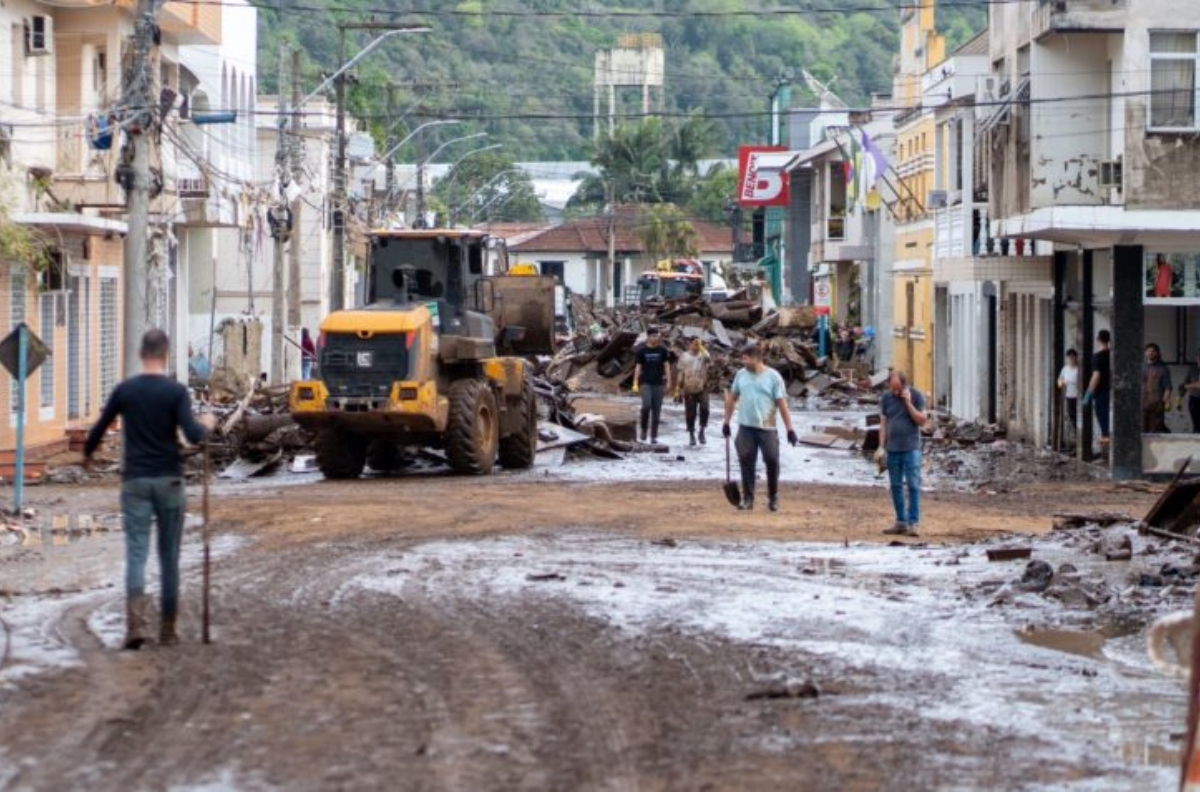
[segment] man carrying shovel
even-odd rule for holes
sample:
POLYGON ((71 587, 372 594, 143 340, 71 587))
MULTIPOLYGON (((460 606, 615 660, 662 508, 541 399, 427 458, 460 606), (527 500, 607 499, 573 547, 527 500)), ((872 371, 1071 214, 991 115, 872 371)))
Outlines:
POLYGON ((789 444, 795 446, 799 441, 793 427, 783 379, 779 373, 765 364, 762 348, 751 342, 744 347, 742 354, 744 368, 739 370, 726 394, 724 420, 722 431, 727 443, 732 434, 730 423, 736 407, 739 427, 735 445, 741 472, 742 486, 742 498, 738 509, 746 511, 753 509, 757 457, 761 451, 767 474, 768 507, 771 512, 778 512, 779 448, 776 415, 782 416, 789 444))
POLYGON ((143 372, 116 385, 99 419, 88 434, 84 452, 86 467, 114 419, 122 417, 123 451, 121 503, 126 552, 127 635, 122 648, 139 650, 146 640, 145 567, 149 550, 151 520, 157 521, 157 547, 161 576, 161 645, 178 644, 176 631, 179 585, 179 557, 186 506, 186 493, 180 452, 177 443, 177 431, 181 429, 189 443, 199 444, 216 423, 212 415, 193 416, 188 389, 166 375, 170 340, 162 330, 152 329, 144 334, 140 350, 143 372))

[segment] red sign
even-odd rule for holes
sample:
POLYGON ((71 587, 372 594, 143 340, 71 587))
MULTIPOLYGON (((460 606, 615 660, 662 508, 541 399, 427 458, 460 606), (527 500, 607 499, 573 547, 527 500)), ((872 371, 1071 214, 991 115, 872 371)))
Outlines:
POLYGON ((786 157, 780 155, 788 150, 784 147, 756 146, 741 146, 739 153, 739 204, 744 207, 787 206, 789 200, 787 175, 783 168, 786 157))

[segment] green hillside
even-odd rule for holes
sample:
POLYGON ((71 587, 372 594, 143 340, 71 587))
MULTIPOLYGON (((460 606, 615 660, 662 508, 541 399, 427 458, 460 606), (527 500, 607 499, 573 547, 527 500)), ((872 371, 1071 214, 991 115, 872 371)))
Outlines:
MULTIPOLYGON (((441 139, 468 131, 487 131, 516 160, 586 159, 591 132, 593 53, 627 33, 659 33, 666 46, 667 115, 700 110, 717 123, 721 153, 732 156, 738 142, 762 138, 768 98, 779 76, 805 69, 827 82, 848 102, 864 102, 872 93, 889 93, 900 13, 891 0, 589 0, 425 0, 390 3, 386 0, 283 0, 284 12, 260 12, 260 79, 264 92, 275 91, 280 39, 298 44, 303 49, 305 86, 311 88, 337 64, 337 23, 369 20, 429 25, 431 33, 396 37, 363 59, 349 93, 353 113, 381 132, 397 120, 400 132, 430 117, 459 117, 471 120, 441 139), (393 109, 389 113, 389 82, 393 109)), ((986 23, 986 1, 975 6, 961 4, 939 11, 939 25, 954 48, 986 23)), ((354 54, 374 36, 368 31, 347 32, 347 53, 354 54)), ((634 91, 622 102, 620 110, 636 115, 641 109, 634 91)), ((802 82, 795 87, 796 104, 806 101, 802 82)))

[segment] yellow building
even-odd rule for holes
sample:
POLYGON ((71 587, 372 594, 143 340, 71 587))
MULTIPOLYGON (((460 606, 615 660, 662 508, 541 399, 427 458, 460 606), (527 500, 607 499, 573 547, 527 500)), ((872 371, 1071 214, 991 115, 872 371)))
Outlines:
POLYGON ((894 287, 894 367, 908 373, 913 385, 928 395, 934 393, 934 323, 933 254, 934 224, 928 201, 929 192, 934 189, 936 131, 934 112, 921 109, 922 81, 925 73, 945 60, 945 43, 935 26, 935 0, 921 0, 918 7, 908 7, 902 12, 901 45, 893 92, 894 104, 902 109, 896 117, 896 160, 893 164, 898 180, 896 247, 893 269, 894 287))

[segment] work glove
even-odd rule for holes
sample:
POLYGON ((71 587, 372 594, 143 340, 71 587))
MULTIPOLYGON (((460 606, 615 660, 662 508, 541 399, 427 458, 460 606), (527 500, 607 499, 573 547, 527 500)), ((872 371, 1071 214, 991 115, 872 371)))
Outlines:
POLYGON ((632 393, 637 396, 640 392, 639 383, 635 381, 632 387, 632 393))
POLYGON ((794 447, 799 444, 799 439, 797 433, 793 430, 788 430, 787 435, 787 440, 790 445, 794 447))
POLYGON ((1084 394, 1082 401, 1083 406, 1087 406, 1091 404, 1093 400, 1093 394, 1089 391, 1084 394))
POLYGON ((722 434, 724 438, 730 438, 732 435, 731 427, 729 423, 724 423, 722 427, 722 434))
POLYGON ((677 389, 673 394, 673 399, 675 404, 680 404, 683 400, 683 396, 682 391, 677 389))

